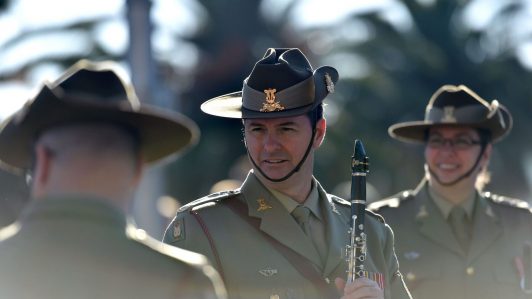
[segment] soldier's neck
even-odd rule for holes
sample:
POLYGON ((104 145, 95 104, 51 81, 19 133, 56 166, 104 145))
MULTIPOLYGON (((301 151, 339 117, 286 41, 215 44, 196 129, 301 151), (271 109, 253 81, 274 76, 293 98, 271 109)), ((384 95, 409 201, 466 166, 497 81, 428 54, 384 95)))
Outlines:
POLYGON ((458 205, 466 201, 471 198, 476 191, 475 188, 466 182, 462 181, 452 185, 448 186, 442 185, 435 181, 429 179, 429 186, 435 194, 449 202, 454 205, 458 205))
POLYGON ((304 203, 308 197, 311 191, 312 187, 312 176, 304 179, 299 178, 299 177, 295 175, 284 181, 280 182, 273 182, 266 179, 261 176, 258 176, 259 179, 267 188, 272 189, 289 197, 295 201, 299 203, 304 203))

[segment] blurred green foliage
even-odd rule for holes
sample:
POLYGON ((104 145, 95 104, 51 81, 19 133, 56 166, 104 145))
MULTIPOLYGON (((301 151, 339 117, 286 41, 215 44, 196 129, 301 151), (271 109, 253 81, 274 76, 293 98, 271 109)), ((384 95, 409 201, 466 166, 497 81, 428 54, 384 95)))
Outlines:
MULTIPOLYGON (((378 11, 357 13, 339 24, 310 28, 291 36, 295 31, 284 18, 278 18, 285 23, 269 24, 256 12, 260 5, 254 1, 225 1, 201 1, 210 14, 209 22, 205 29, 192 39, 198 41, 201 51, 207 53, 207 63, 198 69, 199 74, 194 86, 184 97, 186 112, 199 122, 203 133, 202 139, 197 148, 172 165, 169 172, 169 186, 176 197, 185 202, 206 194, 215 182, 229 177, 235 159, 245 154, 239 121, 222 119, 202 114, 198 106, 209 98, 240 89, 245 78, 267 47, 301 47, 315 67, 331 61, 341 62, 339 67, 341 80, 337 87, 337 92, 327 99, 326 115, 330 116, 326 142, 318 152, 316 162, 316 175, 328 190, 345 195, 345 190, 335 188, 350 179, 349 166, 354 138, 360 138, 364 143, 372 164, 368 180, 379 192, 375 197, 388 196, 403 189, 414 188, 423 174, 423 150, 421 146, 400 143, 387 136, 387 127, 396 122, 423 119, 425 107, 432 93, 443 84, 465 84, 488 100, 497 99, 509 108, 514 117, 514 128, 509 137, 496 146, 492 161, 492 182, 488 189, 501 194, 528 199, 528 188, 524 161, 530 150, 531 140, 526 136, 530 120, 532 86, 528 83, 532 75, 516 60, 511 43, 499 45, 499 49, 486 49, 487 39, 505 38, 483 30, 466 30, 457 18, 467 4, 462 1, 434 1, 433 6, 413 1, 403 2, 411 17, 412 25, 406 30, 398 28, 382 18, 378 11), (347 38, 331 38, 348 29, 351 23, 370 32, 370 37, 362 42, 347 38), (326 40, 325 52, 316 56, 311 49, 315 38, 326 40), (342 77, 342 70, 347 71, 363 67, 368 70, 364 76, 342 77), (231 68, 225 68, 230 60, 231 68)), ((497 27, 511 31, 512 18, 522 7, 514 3, 500 9, 489 28, 497 27)), ((288 5, 286 15, 294 7, 288 5)))
MULTIPOLYGON (((401 25, 397 16, 386 14, 380 9, 355 10, 340 22, 303 28, 294 26, 297 8, 304 0, 197 0, 207 14, 199 30, 189 36, 175 36, 196 46, 199 63, 192 69, 181 69, 164 61, 157 61, 157 74, 160 78, 161 88, 173 94, 175 107, 195 120, 201 128, 202 136, 199 145, 165 168, 167 192, 184 203, 209 193, 214 183, 227 178, 242 180, 249 166, 243 144, 240 120, 211 117, 199 111, 200 104, 210 98, 241 89, 243 80, 250 72, 254 64, 269 47, 300 47, 315 67, 328 63, 339 70, 341 79, 334 94, 327 99, 326 115, 329 125, 325 143, 317 153, 315 173, 326 189, 341 196, 347 196, 350 179, 350 160, 353 150, 353 141, 357 138, 363 141, 371 162, 368 181, 376 190, 368 187, 368 198, 383 197, 416 185, 423 174, 423 150, 420 146, 401 143, 390 138, 386 130, 392 123, 422 119, 425 107, 432 93, 443 84, 466 84, 487 100, 497 99, 509 108, 515 118, 513 132, 496 147, 492 159, 492 184, 487 188, 496 193, 529 199, 529 184, 526 173, 530 169, 531 143, 527 129, 531 127, 532 95, 531 74, 516 58, 519 44, 532 39, 531 33, 526 31, 528 23, 518 24, 519 17, 526 13, 523 0, 510 1, 498 4, 499 8, 484 27, 472 28, 463 23, 462 15, 472 1, 452 0, 411 0, 397 1, 407 15, 407 22, 401 25)), ((24 178, 1 173, 0 211, 13 216, 27 196, 24 178)), ((82 57, 43 57, 67 66, 81 58, 123 60, 128 53, 116 54, 108 53, 93 40, 94 49, 82 57)), ((99 20, 85 21, 68 25, 64 30, 77 29, 92 33, 99 20)), ((31 61, 9 77, 24 78, 29 68, 41 61, 31 61)), ((43 33, 39 29, 35 32, 23 32, 21 36, 10 41, 8 46, 22 41, 24 36, 43 33)), ((11 1, 0 0, 0 10, 5 9, 11 1)), ((324 10, 335 2, 323 1, 324 10)), ((318 20, 322 10, 312 12, 318 20)), ((395 4, 394 13, 401 12, 395 4)), ((484 13, 479 10, 474 13, 480 16, 484 13)))

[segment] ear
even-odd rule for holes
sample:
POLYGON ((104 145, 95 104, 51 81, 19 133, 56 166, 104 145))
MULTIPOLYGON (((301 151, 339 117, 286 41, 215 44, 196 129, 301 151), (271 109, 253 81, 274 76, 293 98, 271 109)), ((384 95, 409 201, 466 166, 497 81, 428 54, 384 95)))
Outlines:
POLYGON ((315 134, 313 147, 315 148, 319 148, 321 145, 325 137, 326 131, 326 122, 325 118, 321 118, 323 119, 318 120, 316 124, 316 129, 315 127, 316 132, 315 134))
POLYGON ((52 154, 46 147, 41 144, 35 145, 35 157, 34 155, 35 162, 32 180, 32 184, 31 188, 33 197, 41 197, 45 195, 49 183, 52 170, 52 154))
POLYGON ((480 164, 481 168, 484 168, 488 166, 491 156, 493 147, 491 143, 488 143, 485 148, 481 158, 480 164))
POLYGON ((242 125, 241 129, 242 135, 242 140, 246 149, 247 149, 246 132, 246 128, 245 123, 246 125, 246 119, 242 119, 241 123, 242 125))
POLYGON ((139 154, 136 160, 134 174, 133 181, 135 188, 139 186, 140 183, 144 172, 145 165, 144 160, 140 154, 139 154))

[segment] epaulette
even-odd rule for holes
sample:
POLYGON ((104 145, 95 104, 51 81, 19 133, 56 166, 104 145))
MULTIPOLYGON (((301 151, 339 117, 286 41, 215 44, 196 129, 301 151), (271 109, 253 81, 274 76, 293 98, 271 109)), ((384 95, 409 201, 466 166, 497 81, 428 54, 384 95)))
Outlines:
POLYGON ((385 223, 385 220, 381 215, 374 212, 368 209, 366 209, 366 214, 367 214, 376 218, 382 223, 385 223))
MULTIPOLYGON (((340 204, 346 206, 351 206, 351 203, 348 201, 339 197, 332 195, 331 194, 331 198, 335 203, 340 204)), ((384 223, 384 219, 381 215, 374 213, 374 212, 367 209, 366 208, 366 213, 376 218, 381 222, 384 223)))
POLYGON ((532 211, 532 208, 529 203, 525 201, 520 199, 512 198, 491 193, 492 192, 485 192, 481 194, 483 197, 496 204, 499 204, 516 208, 532 211))
POLYGON ((350 202, 337 196, 330 194, 329 197, 330 195, 331 200, 338 204, 344 205, 346 206, 350 206, 350 202))
POLYGON ((193 201, 179 208, 178 213, 191 209, 197 210, 203 207, 211 206, 225 199, 227 199, 237 195, 241 193, 240 188, 235 190, 231 190, 223 191, 211 194, 193 201))
POLYGON ((388 198, 373 202, 368 205, 368 209, 372 211, 377 211, 382 208, 388 207, 389 208, 396 208, 400 206, 401 202, 405 201, 406 200, 414 198, 414 194, 415 194, 413 190, 406 190, 394 195, 394 196, 388 198))
POLYGON ((12 237, 18 233, 21 227, 20 221, 19 223, 18 221, 13 223, 12 224, 0 229, 0 241, 3 241, 12 237))

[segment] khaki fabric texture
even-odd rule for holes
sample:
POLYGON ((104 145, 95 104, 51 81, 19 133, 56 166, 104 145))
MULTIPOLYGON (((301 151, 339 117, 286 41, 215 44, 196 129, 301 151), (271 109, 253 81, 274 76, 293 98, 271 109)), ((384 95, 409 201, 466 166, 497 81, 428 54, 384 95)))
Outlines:
MULTIPOLYGON (((326 226, 325 230, 328 248, 328 252, 324 267, 320 267, 321 262, 320 257, 311 240, 307 237, 289 212, 260 182, 251 171, 239 191, 210 196, 191 203, 179 211, 176 217, 168 227, 164 237, 166 243, 204 254, 214 263, 215 259, 207 237, 191 212, 200 214, 217 249, 222 266, 229 298, 249 299, 260 298, 319 298, 314 285, 298 272, 261 234, 266 234, 292 249, 313 264, 325 280, 333 284, 336 277, 346 278, 345 248, 350 210, 347 202, 329 194, 314 180, 320 195, 320 203, 326 226), (248 206, 248 217, 260 218, 260 232, 223 203, 230 200, 240 200, 248 206)), ((393 237, 390 228, 379 220, 378 216, 368 214, 366 218, 366 231, 368 235, 368 253, 366 263, 367 271, 383 273, 385 281, 385 298, 410 298, 400 275, 393 247, 393 237)))
POLYGON ((416 190, 406 190, 390 198, 372 203, 369 208, 383 216, 394 231, 397 257, 406 282, 414 298, 419 299, 531 299, 532 294, 526 294, 519 288, 520 281, 514 259, 523 255, 523 243, 532 239, 532 216, 529 209, 516 207, 518 201, 492 195, 477 195, 473 215, 469 250, 464 251, 455 236, 451 227, 429 195, 427 183, 423 182, 416 190))
POLYGON ((135 237, 137 230, 129 225, 121 212, 101 200, 84 198, 47 198, 30 204, 18 223, 20 230, 13 230, 9 227, 0 232, 0 236, 5 238, 10 234, 10 230, 17 233, 0 242, 0 298, 35 299, 75 299, 111 298, 115 299, 154 298, 216 298, 214 284, 222 288, 220 280, 213 280, 206 275, 212 268, 205 263, 206 259, 200 255, 175 249, 153 239, 135 237))

